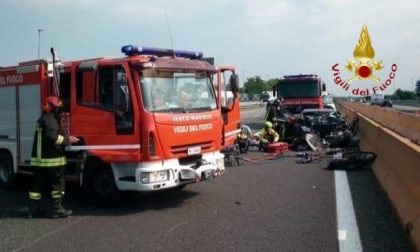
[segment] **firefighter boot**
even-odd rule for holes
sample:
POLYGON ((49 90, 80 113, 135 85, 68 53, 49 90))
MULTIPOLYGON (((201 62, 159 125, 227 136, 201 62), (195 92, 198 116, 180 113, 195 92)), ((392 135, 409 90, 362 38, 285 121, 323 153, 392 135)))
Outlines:
POLYGON ((68 210, 63 207, 62 204, 62 197, 54 199, 53 200, 53 208, 51 216, 52 219, 60 218, 64 218, 68 217, 73 214, 72 210, 68 210))
POLYGON ((39 217, 45 214, 45 212, 40 209, 40 200, 29 199, 28 214, 28 218, 30 219, 34 218, 39 217))

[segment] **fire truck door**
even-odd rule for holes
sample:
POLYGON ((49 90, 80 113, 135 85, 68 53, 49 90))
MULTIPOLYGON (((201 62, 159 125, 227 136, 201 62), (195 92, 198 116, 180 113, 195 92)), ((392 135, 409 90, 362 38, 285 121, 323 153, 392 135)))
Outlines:
POLYGON ((221 107, 222 116, 223 120, 222 145, 227 146, 233 144, 239 131, 240 125, 240 111, 238 89, 238 77, 235 73, 233 69, 220 68, 218 71, 219 88, 220 96, 218 95, 219 104, 221 107))
POLYGON ((77 101, 77 112, 71 113, 72 125, 72 134, 86 136, 86 140, 93 139, 98 140, 104 144, 109 144, 116 139, 111 136, 132 134, 134 125, 133 122, 133 110, 126 75, 126 71, 122 65, 101 65, 94 71, 81 71, 78 76, 76 91, 77 101), (100 122, 100 127, 97 123, 100 122))

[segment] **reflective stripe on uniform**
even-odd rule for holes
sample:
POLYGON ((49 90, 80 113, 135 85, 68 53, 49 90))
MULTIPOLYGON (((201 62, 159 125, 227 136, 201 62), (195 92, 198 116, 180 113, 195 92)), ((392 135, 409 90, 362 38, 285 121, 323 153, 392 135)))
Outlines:
POLYGON ((63 197, 64 193, 65 192, 59 191, 52 191, 51 194, 52 198, 55 199, 63 197))
MULTIPOLYGON (((66 165, 67 162, 65 157, 51 158, 42 158, 42 128, 38 123, 36 126, 37 149, 36 152, 36 157, 31 157, 30 161, 30 165, 32 166, 43 167, 53 167, 66 165)), ((62 135, 58 135, 57 139, 56 144, 60 144, 64 141, 64 137, 62 135)))
POLYGON ((28 192, 29 198, 29 199, 36 200, 40 200, 41 198, 41 194, 36 192, 28 192))
POLYGON ((65 157, 62 157, 58 158, 43 158, 45 159, 39 158, 31 158, 30 161, 30 165, 33 166, 43 167, 47 167, 62 166, 67 164, 66 159, 65 157))
POLYGON ((55 143, 55 145, 59 145, 63 143, 64 139, 65 138, 61 135, 58 135, 57 139, 55 143))
POLYGON ((37 139, 37 148, 36 146, 37 150, 36 157, 37 159, 41 159, 42 153, 42 128, 38 126, 40 125, 38 124, 36 125, 37 139))

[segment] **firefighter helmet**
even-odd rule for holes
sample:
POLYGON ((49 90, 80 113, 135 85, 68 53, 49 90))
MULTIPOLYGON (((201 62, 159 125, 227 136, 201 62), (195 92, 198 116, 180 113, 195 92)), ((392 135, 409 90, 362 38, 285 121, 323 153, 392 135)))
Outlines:
POLYGON ((264 127, 267 128, 272 128, 273 126, 271 122, 270 121, 266 121, 264 124, 264 127))
POLYGON ((46 112, 50 112, 56 107, 60 107, 62 106, 62 102, 58 97, 52 96, 48 96, 50 97, 46 97, 42 106, 42 110, 46 112))

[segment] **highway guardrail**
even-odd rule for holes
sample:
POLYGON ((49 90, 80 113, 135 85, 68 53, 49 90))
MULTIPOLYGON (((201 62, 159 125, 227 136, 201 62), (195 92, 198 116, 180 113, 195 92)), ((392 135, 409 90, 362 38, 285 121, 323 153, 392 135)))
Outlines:
POLYGON ((392 100, 392 103, 396 105, 408 106, 413 107, 420 107, 420 101, 412 100, 392 100))

